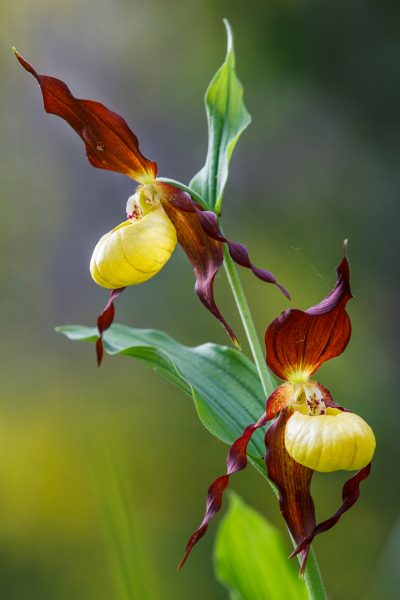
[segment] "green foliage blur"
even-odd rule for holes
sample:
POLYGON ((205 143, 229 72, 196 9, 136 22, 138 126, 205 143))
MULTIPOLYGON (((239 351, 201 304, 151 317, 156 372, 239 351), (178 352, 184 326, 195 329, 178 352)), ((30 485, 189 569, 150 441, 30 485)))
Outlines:
MULTIPOLYGON (((112 0, 17 0, 13 3, 0 0, 0 39, 2 72, 0 169, 2 209, 0 244, 2 362, 0 420, 0 587, 5 600, 126 600, 210 600, 226 598, 226 591, 213 577, 211 554, 215 526, 194 552, 182 573, 175 573, 187 539, 202 515, 207 485, 224 470, 226 447, 205 432, 188 397, 138 363, 123 357, 108 358, 98 371, 92 346, 73 344, 54 332, 56 324, 94 324, 106 294, 91 281, 87 266, 98 237, 124 219, 125 203, 135 184, 123 176, 93 169, 86 160, 81 141, 63 121, 44 113, 37 85, 17 64, 10 50, 14 44, 40 72, 63 78, 78 97, 97 99, 124 116, 140 139, 144 155, 158 162, 160 175, 188 182, 204 163, 207 143, 203 98, 206 86, 225 56, 224 16, 234 29, 238 72, 253 123, 242 137, 232 161, 223 210, 223 227, 228 235, 247 244, 256 263, 271 269, 292 294, 292 305, 304 308, 318 302, 332 285, 343 238, 348 237, 355 300, 349 306, 354 335, 344 355, 321 368, 321 379, 339 402, 363 416, 375 429, 378 445, 371 478, 363 484, 361 500, 338 526, 314 542, 331 599, 393 599, 395 568, 390 569, 398 500, 397 478, 393 472, 399 459, 397 418, 399 202, 400 76, 399 4, 382 1, 325 2, 313 0, 217 0, 112 0)), ((225 333, 194 296, 192 269, 180 250, 155 279, 124 294, 118 302, 117 321, 133 326, 159 328, 186 344, 229 343, 225 333)), ((233 488, 284 532, 284 526, 271 490, 253 469, 234 477, 233 488)), ((261 337, 271 319, 290 305, 278 291, 242 272, 261 337)), ((338 507, 344 474, 316 475, 314 489, 319 519, 326 517, 338 507)), ((237 331, 241 329, 222 273, 217 282, 217 299, 237 331)))
POLYGON ((295 565, 287 560, 288 545, 283 543, 282 535, 256 511, 244 503, 240 497, 235 494, 229 493, 229 507, 225 517, 221 521, 216 538, 214 560, 216 575, 218 579, 230 591, 230 600, 240 600, 248 598, 255 600, 274 600, 281 598, 287 600, 307 600, 308 596, 306 585, 297 575, 295 565))

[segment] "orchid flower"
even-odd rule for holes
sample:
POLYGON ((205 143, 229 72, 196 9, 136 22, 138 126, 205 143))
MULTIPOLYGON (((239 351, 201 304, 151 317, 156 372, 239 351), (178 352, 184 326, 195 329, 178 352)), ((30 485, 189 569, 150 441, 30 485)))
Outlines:
POLYGON ((369 425, 359 416, 336 404, 325 387, 310 378, 323 363, 341 354, 350 340, 351 324, 345 308, 351 297, 349 268, 345 247, 344 256, 337 270, 336 285, 329 295, 318 304, 305 311, 290 309, 283 312, 268 326, 265 336, 268 366, 283 382, 268 399, 265 412, 255 424, 248 426, 231 447, 227 459, 227 473, 214 481, 208 491, 206 513, 200 526, 189 539, 181 566, 186 560, 192 548, 205 533, 210 519, 221 509, 223 493, 229 483, 230 476, 247 465, 247 446, 254 431, 272 421, 265 434, 266 452, 265 459, 268 477, 278 488, 281 512, 297 546, 291 556, 301 553, 301 574, 305 568, 310 545, 315 536, 331 528, 359 498, 361 481, 368 477, 375 448, 375 437, 369 425), (338 470, 357 470, 356 474, 344 484, 342 495, 342 504, 333 516, 316 526, 314 503, 310 491, 313 471, 329 472, 338 470))
POLYGON ((40 74, 14 49, 17 59, 24 69, 34 76, 41 88, 46 112, 60 116, 74 129, 84 142, 88 159, 94 167, 118 172, 130 177, 140 183, 134 194, 128 199, 126 210, 127 219, 100 238, 94 250, 90 264, 91 276, 97 284, 112 291, 105 308, 97 321, 99 336, 96 347, 99 365, 103 357, 102 334, 112 323, 114 316, 114 301, 127 286, 142 283, 156 275, 171 257, 178 241, 192 264, 196 278, 195 291, 204 305, 223 325, 234 343, 238 345, 236 336, 216 305, 213 288, 214 280, 223 263, 223 244, 226 245, 233 260, 242 266, 248 268, 261 280, 278 286, 288 298, 288 293, 278 282, 271 272, 254 266, 244 245, 230 241, 220 231, 216 213, 206 210, 187 193, 181 189, 157 179, 157 164, 143 156, 139 149, 138 139, 122 117, 97 102, 75 98, 61 80, 40 74))

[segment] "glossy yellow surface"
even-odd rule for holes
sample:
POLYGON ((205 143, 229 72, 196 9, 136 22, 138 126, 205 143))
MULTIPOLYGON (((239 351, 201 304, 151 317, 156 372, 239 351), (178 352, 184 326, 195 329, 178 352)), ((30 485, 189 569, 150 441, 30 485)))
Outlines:
POLYGON ((372 459, 376 444, 374 435, 368 424, 360 417, 352 413, 339 411, 328 407, 326 415, 311 416, 296 410, 287 422, 285 433, 285 446, 291 457, 299 463, 316 471, 327 472, 339 470, 357 470, 367 465, 372 459))
POLYGON ((96 245, 90 263, 90 270, 92 277, 97 284, 108 289, 114 289, 144 282, 157 274, 170 258, 175 248, 177 240, 175 228, 161 206, 137 221, 127 220, 103 236, 96 245))

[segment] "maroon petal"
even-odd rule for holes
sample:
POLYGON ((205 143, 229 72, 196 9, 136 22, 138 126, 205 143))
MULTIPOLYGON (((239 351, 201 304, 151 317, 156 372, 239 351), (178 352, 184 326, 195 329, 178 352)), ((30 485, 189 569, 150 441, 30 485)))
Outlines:
POLYGON ((106 331, 111 325, 114 319, 115 313, 114 300, 127 288, 123 287, 118 289, 110 290, 109 298, 107 303, 104 309, 97 319, 97 327, 99 332, 99 336, 96 342, 96 347, 97 363, 99 367, 102 363, 104 351, 102 339, 104 331, 106 331))
POLYGON ((241 436, 231 446, 227 459, 227 474, 216 479, 211 485, 208 491, 206 502, 206 511, 203 519, 198 529, 191 536, 187 544, 184 556, 178 567, 180 570, 185 563, 191 551, 194 546, 206 532, 210 521, 221 508, 223 493, 227 487, 232 474, 245 468, 247 464, 247 447, 253 433, 259 428, 265 425, 267 421, 265 412, 257 422, 251 425, 246 428, 241 436))
POLYGON ((195 212, 204 231, 208 237, 227 245, 230 254, 233 260, 239 265, 249 269, 254 273, 254 275, 263 281, 277 285, 286 297, 290 299, 290 295, 282 285, 278 283, 274 275, 268 270, 258 268, 251 262, 247 248, 243 244, 231 241, 224 237, 219 228, 217 215, 213 212, 204 210, 197 202, 193 201, 187 193, 183 192, 178 194, 172 199, 172 203, 181 210, 187 212, 195 212))
POLYGON ((204 231, 195 212, 180 209, 180 203, 173 201, 183 195, 183 201, 191 198, 186 193, 171 186, 163 183, 157 182, 158 187, 162 188, 163 207, 174 226, 177 232, 178 241, 192 264, 196 278, 195 291, 203 304, 224 326, 235 345, 239 345, 236 335, 221 313, 216 304, 214 294, 214 280, 223 263, 223 256, 222 245, 219 241, 209 238, 204 231))
POLYGON ((100 103, 94 101, 74 98, 69 89, 60 79, 38 74, 35 70, 15 49, 14 51, 17 59, 24 69, 34 76, 39 83, 42 93, 46 112, 57 115, 65 120, 78 134, 85 144, 88 159, 93 166, 98 168, 115 171, 129 176, 143 183, 154 180, 157 172, 157 165, 143 156, 140 151, 138 140, 123 118, 100 103))
POLYGON ((290 295, 282 285, 278 283, 275 277, 270 271, 256 267, 251 261, 246 246, 240 243, 231 241, 223 236, 219 229, 217 216, 214 212, 201 210, 200 208, 196 206, 196 212, 203 228, 209 237, 220 241, 226 244, 233 260, 238 264, 243 267, 250 269, 256 277, 265 282, 275 284, 284 294, 290 300, 290 295))
MULTIPOLYGON (((268 476, 276 485, 279 491, 279 502, 281 511, 289 530, 295 541, 298 544, 313 532, 315 527, 315 511, 314 504, 310 491, 313 470, 301 465, 292 459, 285 448, 285 429, 288 418, 292 415, 292 409, 284 409, 279 416, 269 427, 265 435, 266 449, 266 461, 268 476)), ((304 573, 309 549, 308 545, 301 550, 302 554, 301 573, 304 573)))
POLYGON ((315 536, 327 531, 337 523, 343 514, 349 510, 357 501, 360 495, 360 483, 369 476, 371 468, 371 463, 360 470, 350 479, 344 484, 342 495, 342 505, 330 518, 315 526, 311 533, 304 538, 291 555, 291 557, 296 555, 301 552, 308 552, 308 549, 315 536))
POLYGON ((337 269, 337 278, 335 286, 331 293, 321 302, 305 311, 290 309, 283 312, 269 326, 266 332, 265 337, 267 352, 267 364, 275 374, 284 379, 290 379, 293 374, 301 374, 305 377, 310 377, 319 367, 324 362, 342 353, 347 345, 351 334, 351 322, 345 310, 347 302, 351 298, 349 264, 345 255, 337 269))

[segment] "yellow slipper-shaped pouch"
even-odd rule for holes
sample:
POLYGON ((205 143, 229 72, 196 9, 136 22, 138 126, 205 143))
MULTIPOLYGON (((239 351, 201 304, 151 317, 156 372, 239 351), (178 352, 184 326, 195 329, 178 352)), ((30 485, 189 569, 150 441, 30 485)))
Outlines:
POLYGON ((359 416, 350 412, 344 412, 334 408, 326 408, 326 414, 316 415, 308 415, 296 410, 287 422, 285 432, 285 446, 289 454, 296 462, 311 469, 322 472, 328 472, 340 470, 357 470, 363 468, 371 461, 376 445, 374 434, 368 424, 359 416))
POLYGON ((92 277, 97 284, 108 289, 115 289, 135 284, 143 283, 158 273, 170 258, 175 248, 177 241, 176 230, 161 205, 138 220, 127 220, 103 236, 96 245, 90 263, 90 270, 92 277))

